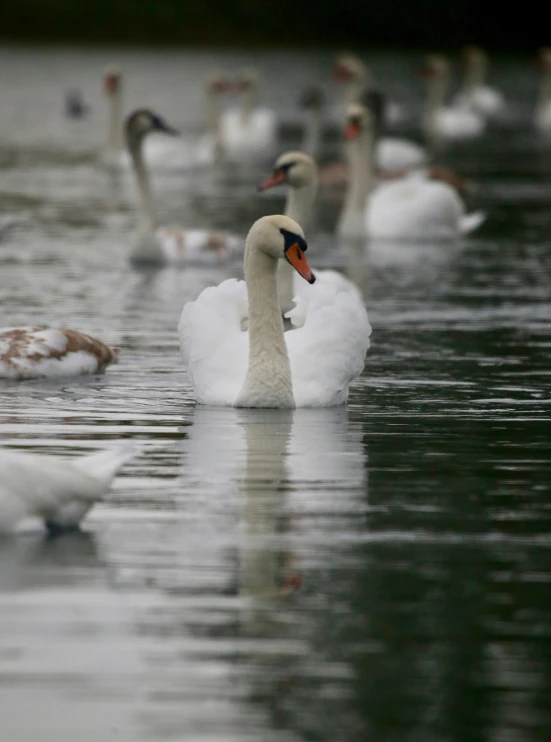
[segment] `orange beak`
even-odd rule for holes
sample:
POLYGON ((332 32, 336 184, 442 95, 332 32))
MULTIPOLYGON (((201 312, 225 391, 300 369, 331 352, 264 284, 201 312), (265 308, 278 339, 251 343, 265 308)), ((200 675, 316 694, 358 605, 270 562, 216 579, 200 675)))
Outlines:
POLYGON ((345 139, 350 140, 354 140, 358 138, 360 134, 361 129, 359 123, 356 121, 350 121, 345 127, 343 132, 345 139))
POLYGON ((306 260, 303 250, 300 247, 298 243, 293 243, 285 252, 285 256, 287 260, 300 275, 310 284, 314 283, 316 279, 306 260))
POLYGON ((262 183, 258 187, 258 191, 263 191, 274 187, 282 184, 286 182, 285 174, 281 169, 275 172, 262 183))

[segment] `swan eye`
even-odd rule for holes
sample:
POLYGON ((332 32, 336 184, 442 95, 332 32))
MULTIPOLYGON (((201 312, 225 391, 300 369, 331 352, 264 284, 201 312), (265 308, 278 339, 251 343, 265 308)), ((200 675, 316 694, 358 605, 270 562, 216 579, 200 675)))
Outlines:
POLYGON ((279 230, 284 237, 285 241, 284 251, 287 252, 290 248, 294 247, 298 247, 298 251, 306 252, 307 248, 307 244, 304 238, 297 234, 283 228, 279 230))

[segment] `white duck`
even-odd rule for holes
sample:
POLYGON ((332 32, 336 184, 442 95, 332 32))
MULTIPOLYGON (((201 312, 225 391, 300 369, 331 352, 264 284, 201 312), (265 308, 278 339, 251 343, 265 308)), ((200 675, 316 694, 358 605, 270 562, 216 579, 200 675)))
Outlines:
POLYGON ((539 50, 538 57, 538 62, 541 69, 541 78, 539 92, 534 114, 534 123, 537 129, 543 132, 551 132, 551 48, 546 47, 539 50))
POLYGON ((421 76, 427 81, 427 97, 426 110, 423 121, 423 128, 427 136, 434 140, 470 139, 481 135, 485 128, 485 118, 475 111, 462 105, 446 106, 445 101, 448 92, 450 80, 450 63, 443 55, 432 54, 427 57, 424 65, 420 71, 421 76))
POLYGON ((277 267, 280 259, 287 259, 308 282, 316 281, 305 258, 306 243, 301 227, 287 216, 264 216, 254 223, 247 237, 244 262, 245 282, 232 279, 202 291, 197 300, 184 305, 179 327, 182 357, 189 373, 197 402, 203 404, 243 407, 292 408, 297 407, 328 407, 346 403, 350 382, 362 372, 371 330, 365 309, 347 292, 337 293, 332 286, 323 286, 312 295, 304 325, 291 332, 284 333, 277 291, 277 267), (249 331, 241 331, 241 321, 249 316, 249 331))
POLYGON ((496 116, 503 113, 506 108, 505 98, 500 91, 485 84, 485 80, 488 67, 488 57, 482 49, 476 46, 469 46, 464 49, 462 54, 465 71, 462 88, 454 100, 455 105, 465 106, 486 117, 496 116))
POLYGON ((135 455, 135 447, 128 443, 102 452, 70 460, 26 453, 14 452, 0 446, 0 531, 11 531, 23 518, 38 517, 42 519, 50 536, 57 536, 66 531, 75 529, 95 503, 105 495, 115 476, 124 463, 135 455))
POLYGON ((226 258, 242 244, 239 239, 226 233, 195 229, 186 230, 178 227, 156 227, 149 179, 142 150, 143 141, 147 135, 154 131, 172 135, 179 134, 176 130, 169 126, 155 113, 146 109, 139 109, 128 117, 125 128, 127 145, 129 150, 140 196, 140 221, 138 237, 130 260, 135 264, 154 265, 198 263, 215 264, 226 258))
POLYGON ((240 108, 231 108, 223 112, 220 122, 220 136, 225 155, 230 159, 234 160, 244 157, 270 156, 277 143, 277 119, 275 113, 272 109, 257 106, 257 102, 259 86, 259 74, 254 70, 243 70, 233 87, 242 93, 242 104, 240 108))
MULTIPOLYGON (((311 221, 313 208, 318 189, 318 179, 317 168, 313 158, 303 152, 286 152, 275 161, 272 175, 262 183, 259 189, 263 191, 284 184, 288 185, 285 214, 307 229, 311 221)), ((307 298, 313 290, 317 290, 320 284, 331 284, 337 292, 348 291, 362 303, 361 294, 357 286, 340 273, 333 270, 316 271, 316 283, 314 287, 302 278, 286 260, 281 260, 278 266, 277 278, 279 299, 282 312, 286 313, 293 309, 295 297, 307 298)))
MULTIPOLYGON (((387 100, 385 96, 377 91, 369 91, 370 76, 366 66, 357 57, 350 55, 343 55, 338 59, 334 72, 334 80, 344 86, 343 104, 345 113, 350 103, 365 103, 365 95, 376 95, 380 97, 381 113, 381 120, 392 121, 393 104, 387 100)), ((383 136, 379 136, 376 141, 374 153, 376 167, 380 168, 386 171, 392 171, 424 165, 428 160, 428 154, 425 149, 416 143, 403 138, 383 136)))
POLYGON ((99 340, 86 334, 70 329, 39 328, 24 326, 20 327, 0 329, 0 378, 16 380, 38 378, 100 373, 110 364, 116 362, 118 357, 118 349, 111 348, 99 340))
POLYGON ((365 106, 354 104, 349 106, 345 136, 348 140, 347 152, 349 161, 350 178, 343 208, 338 225, 338 231, 342 236, 355 239, 366 237, 411 241, 430 239, 452 239, 479 226, 485 218, 480 212, 466 216, 464 204, 454 188, 444 182, 427 179, 427 175, 422 171, 410 174, 404 178, 381 184, 371 193, 373 178, 372 170, 373 118, 365 106))

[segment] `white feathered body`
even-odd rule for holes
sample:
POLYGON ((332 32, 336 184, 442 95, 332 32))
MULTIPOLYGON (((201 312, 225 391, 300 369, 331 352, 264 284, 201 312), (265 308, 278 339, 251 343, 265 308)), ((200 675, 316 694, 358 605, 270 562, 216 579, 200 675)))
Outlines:
POLYGON ((428 162, 428 155, 425 149, 419 145, 406 139, 394 137, 383 137, 375 143, 374 159, 376 167, 391 171, 422 166, 428 162))
POLYGON ((136 453, 133 444, 125 444, 109 450, 72 460, 58 459, 54 457, 15 452, 0 447, 0 531, 11 530, 22 518, 34 516, 62 527, 76 526, 97 500, 105 494, 117 472, 127 460, 136 453))
POLYGON ((243 242, 239 237, 227 233, 196 229, 183 229, 179 227, 158 227, 152 235, 139 236, 133 250, 131 258, 135 264, 166 265, 184 266, 189 264, 198 265, 217 265, 224 262, 237 253, 242 252, 243 242))
MULTIPOLYGON (((297 407, 329 407, 345 403, 348 397, 349 385, 363 370, 371 329, 363 303, 354 294, 347 291, 338 292, 331 284, 320 283, 313 286, 308 295, 299 299, 296 311, 299 328, 288 331, 284 335, 290 362, 294 400, 297 407)), ((205 289, 195 301, 187 303, 184 307, 179 325, 181 352, 195 391, 197 402, 201 404, 235 406, 245 381, 248 365, 249 343, 248 332, 242 330, 242 321, 249 316, 246 282, 229 279, 218 286, 205 289)))
POLYGON ((462 106, 454 106, 452 107, 442 107, 432 113, 427 125, 428 133, 433 136, 457 140, 474 138, 480 136, 484 131, 486 125, 485 120, 482 116, 470 108, 462 106))
POLYGON ((456 106, 470 108, 477 113, 483 116, 488 117, 495 116, 503 113, 506 108, 506 103, 503 94, 498 90, 486 85, 480 84, 470 90, 461 92, 455 97, 454 102, 456 106))
POLYGON ((220 122, 220 136, 224 154, 230 159, 236 159, 240 157, 253 156, 271 157, 277 142, 277 119, 275 113, 271 109, 258 107, 253 109, 249 115, 245 117, 239 108, 230 108, 223 112, 220 122))
POLYGON ((475 228, 483 221, 484 216, 480 214, 478 220, 471 215, 467 218, 464 203, 453 187, 440 181, 429 180, 420 173, 399 180, 379 185, 371 195, 365 215, 365 224, 368 235, 374 238, 395 239, 414 241, 421 239, 452 239, 475 228))

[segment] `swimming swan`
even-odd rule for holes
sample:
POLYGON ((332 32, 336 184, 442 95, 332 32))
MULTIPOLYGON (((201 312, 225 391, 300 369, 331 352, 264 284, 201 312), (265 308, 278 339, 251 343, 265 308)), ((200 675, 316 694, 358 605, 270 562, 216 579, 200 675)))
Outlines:
POLYGON ((350 180, 338 226, 339 233, 346 238, 368 237, 409 241, 429 238, 436 239, 452 239, 463 233, 471 231, 482 223, 484 215, 480 213, 466 215, 463 202, 453 187, 441 181, 428 180, 424 172, 415 172, 401 179, 381 184, 372 191, 373 179, 371 157, 373 137, 373 117, 364 105, 353 104, 349 106, 345 135, 348 140, 347 152, 349 160, 350 180))
POLYGON ((250 157, 263 157, 270 156, 277 143, 277 119, 274 111, 268 108, 257 106, 257 102, 259 87, 259 74, 254 70, 244 70, 234 84, 234 89, 242 93, 242 105, 238 108, 231 108, 223 112, 220 122, 220 137, 225 156, 232 160, 250 157))
MULTIPOLYGON (((272 174, 258 188, 262 191, 284 184, 288 185, 285 215, 297 222, 306 230, 310 225, 313 207, 318 192, 318 179, 317 168, 313 158, 303 152, 287 152, 280 156, 274 164, 272 174)), ((280 260, 277 273, 278 293, 281 309, 283 313, 293 310, 295 296, 306 297, 321 284, 329 283, 338 291, 349 291, 362 303, 361 294, 357 286, 339 272, 332 270, 316 271, 316 283, 313 287, 299 275, 287 261, 280 260)), ((295 324, 298 318, 295 312, 295 324)))
POLYGON ((153 131, 162 132, 169 135, 178 135, 177 131, 171 127, 152 111, 145 109, 138 109, 127 118, 125 129, 127 145, 129 150, 137 183, 140 199, 140 221, 138 237, 130 259, 134 264, 159 265, 171 264, 184 265, 191 262, 213 264, 225 259, 241 244, 239 239, 226 233, 194 229, 187 230, 177 227, 156 227, 153 204, 148 175, 142 149, 143 140, 153 131))
POLYGON ((448 60, 442 55, 433 54, 428 56, 420 72, 421 77, 427 81, 427 96, 426 109, 423 121, 423 128, 427 136, 435 140, 442 139, 467 139, 476 137, 482 134, 486 126, 484 118, 473 109, 460 105, 446 106, 445 101, 449 86, 450 72, 450 65, 448 60))
POLYGON ((349 385, 363 370, 371 330, 365 309, 347 292, 337 293, 333 287, 325 286, 313 294, 304 325, 298 329, 284 333, 277 292, 277 265, 281 258, 287 259, 306 280, 313 283, 315 278, 305 258, 306 243, 301 227, 286 215, 264 216, 254 223, 247 237, 244 260, 245 282, 229 279, 218 286, 205 289, 196 300, 185 304, 179 324, 180 345, 183 359, 189 373, 197 402, 203 404, 242 407, 290 408, 301 407, 328 407, 346 403, 349 385), (249 316, 249 331, 241 331, 241 322, 244 316, 249 316))
POLYGON ((455 105, 465 106, 486 117, 496 116, 503 113, 506 108, 505 98, 500 91, 485 84, 488 66, 488 57, 482 49, 476 46, 468 46, 463 50, 462 57, 465 70, 462 87, 459 93, 454 99, 455 105))

